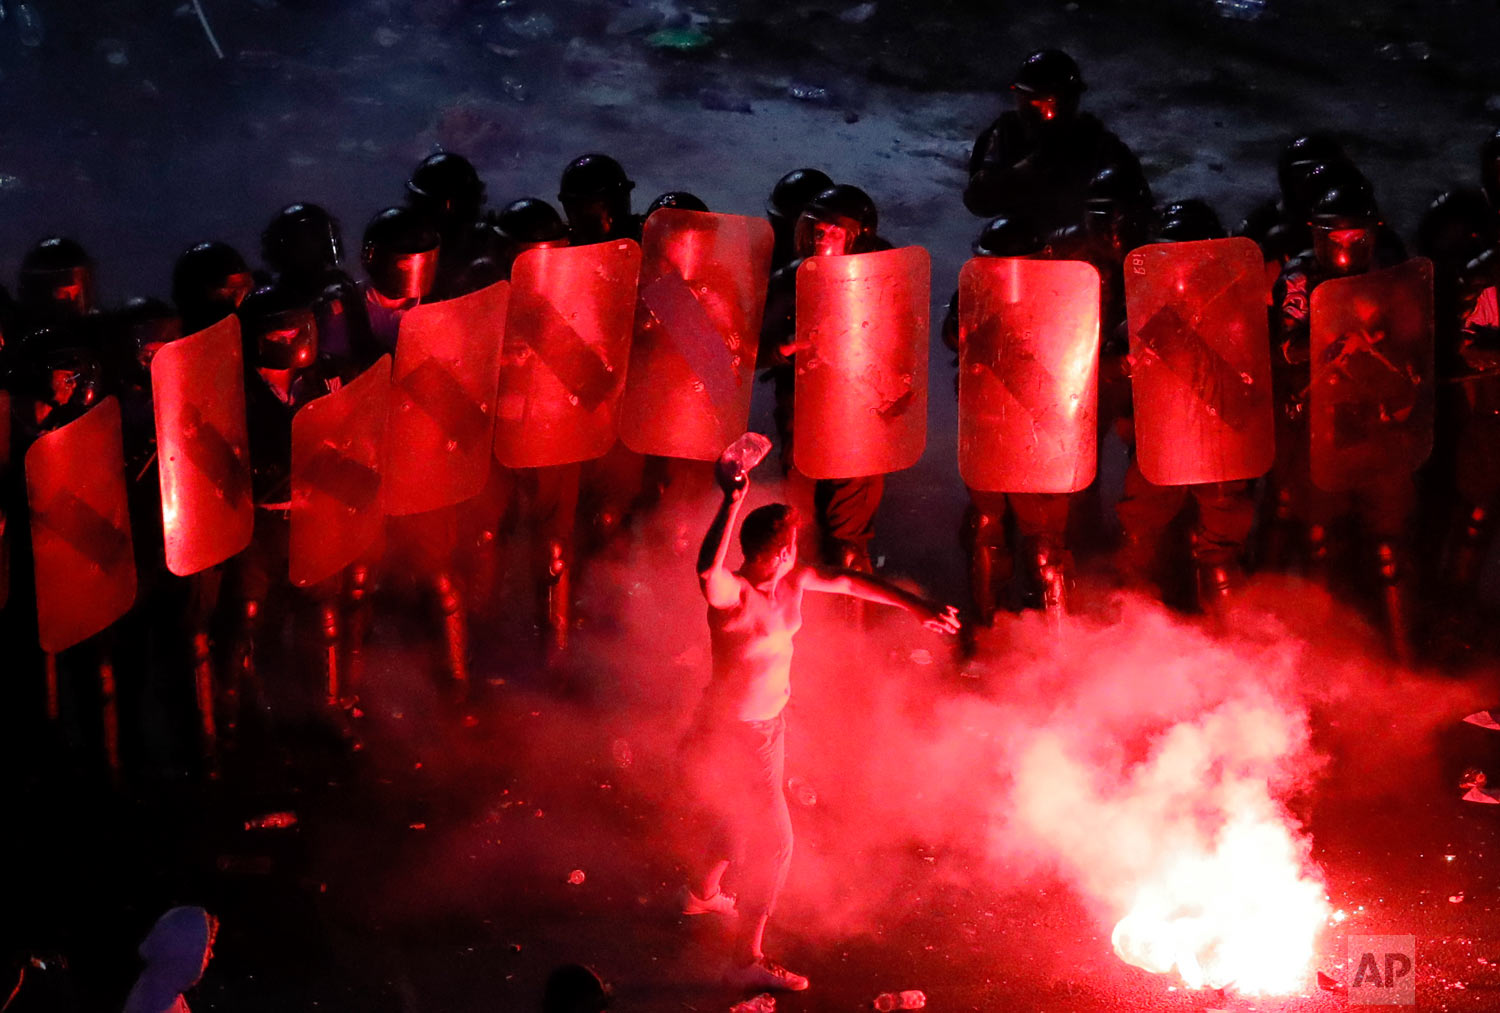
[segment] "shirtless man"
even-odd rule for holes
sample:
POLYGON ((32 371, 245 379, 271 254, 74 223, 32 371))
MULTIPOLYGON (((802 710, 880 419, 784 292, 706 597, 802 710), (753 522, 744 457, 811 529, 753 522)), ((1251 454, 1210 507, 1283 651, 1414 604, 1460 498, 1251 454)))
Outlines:
POLYGON ((784 790, 784 708, 789 698, 793 639, 800 627, 804 591, 840 594, 906 609, 931 630, 952 634, 959 629, 956 607, 938 605, 864 573, 797 564, 797 513, 784 503, 760 507, 746 516, 739 535, 745 562, 737 572, 726 567, 730 538, 748 487, 748 477, 720 471, 724 499, 701 547, 698 562, 700 585, 708 606, 714 670, 689 739, 703 776, 702 787, 724 817, 724 829, 715 843, 716 859, 693 888, 684 888, 680 896, 684 914, 733 913, 738 905, 739 927, 725 983, 744 989, 804 990, 810 982, 767 958, 761 948, 765 926, 790 865, 793 836, 784 790), (719 887, 732 855, 739 866, 739 903, 719 887))

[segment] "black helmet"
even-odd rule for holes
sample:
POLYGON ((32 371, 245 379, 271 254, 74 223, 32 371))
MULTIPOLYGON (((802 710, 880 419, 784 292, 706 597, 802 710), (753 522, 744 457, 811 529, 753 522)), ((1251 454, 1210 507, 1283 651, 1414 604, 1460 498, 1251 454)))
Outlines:
POLYGON ((863 252, 878 229, 878 214, 873 201, 865 191, 853 185, 838 184, 820 193, 805 205, 797 221, 794 236, 794 248, 801 257, 822 253, 848 254, 863 252), (837 248, 823 249, 827 237, 837 248))
POLYGON ((122 350, 136 368, 148 373, 153 357, 162 346, 183 336, 183 323, 171 307, 161 300, 149 297, 136 297, 127 301, 116 318, 127 346, 122 350))
POLYGON ((649 217, 655 211, 666 208, 698 212, 709 212, 708 206, 698 197, 690 192, 682 191, 670 191, 660 195, 649 204, 645 213, 645 217, 649 217))
POLYGON ((774 186, 767 203, 767 213, 772 217, 794 220, 799 216, 804 205, 814 197, 834 186, 832 179, 824 172, 811 168, 800 168, 787 173, 774 186))
POLYGON ((1162 242, 1182 242, 1225 238, 1227 233, 1215 210, 1202 199, 1185 199, 1167 204, 1161 211, 1156 232, 1156 240, 1162 242))
POLYGON ((284 286, 266 286, 257 290, 245 299, 238 311, 246 353, 246 366, 277 370, 305 368, 316 360, 318 348, 317 324, 312 309, 305 301, 295 298, 284 286))
POLYGON ((331 214, 319 205, 299 202, 283 208, 271 221, 262 234, 262 258, 275 273, 314 274, 337 267, 342 257, 342 246, 339 224, 331 214))
POLYGON ((1011 90, 1047 95, 1076 97, 1087 89, 1077 63, 1064 51, 1052 49, 1037 50, 1027 56, 1018 69, 1010 85, 1011 90))
POLYGON ((1380 212, 1371 191, 1367 186, 1351 185, 1336 185, 1324 191, 1314 202, 1311 209, 1311 225, 1332 229, 1352 228, 1373 229, 1382 224, 1380 212))
POLYGON ((93 261, 79 243, 66 237, 49 237, 39 242, 28 251, 21 263, 18 290, 19 303, 25 312, 47 320, 71 319, 87 315, 93 308, 93 261))
POLYGON ((1149 186, 1140 172, 1130 167, 1111 165, 1100 170, 1091 178, 1086 187, 1084 201, 1086 208, 1093 209, 1114 208, 1139 209, 1150 205, 1151 201, 1149 186))
POLYGON ((626 175, 620 164, 608 155, 593 153, 577 157, 564 168, 561 178, 559 198, 564 201, 575 199, 585 200, 630 191, 635 185, 626 175))
POLYGON ((1462 266, 1494 245, 1499 239, 1495 212, 1482 190, 1464 187, 1445 192, 1433 200, 1419 223, 1415 245, 1420 253, 1442 264, 1462 266))
POLYGON ((1284 193, 1292 182, 1293 174, 1307 171, 1312 165, 1336 162, 1350 162, 1342 146, 1329 135, 1314 133, 1293 137, 1283 147, 1279 155, 1277 164, 1278 180, 1284 193))
POLYGON ((807 202, 802 211, 802 216, 810 216, 824 222, 842 218, 858 223, 863 234, 874 234, 878 229, 878 214, 875 204, 868 194, 859 187, 848 184, 838 184, 821 192, 807 202))
POLYGON ((1363 193, 1373 202, 1374 188, 1368 178, 1351 162, 1328 162, 1313 166, 1307 178, 1307 188, 1308 198, 1307 213, 1311 215, 1311 207, 1327 192, 1334 189, 1363 193))
POLYGON ((1022 220, 1001 215, 991 220, 982 228, 972 245, 973 252, 976 256, 997 257, 1022 257, 1036 255, 1044 250, 1044 244, 1034 229, 1022 220))
POLYGON ((406 184, 409 203, 437 217, 472 220, 478 217, 485 200, 485 187, 472 163, 460 155, 448 152, 439 152, 428 157, 416 166, 406 184))
POLYGON ((255 287, 253 276, 243 257, 233 247, 221 242, 204 242, 191 247, 179 256, 174 266, 172 278, 172 300, 183 317, 183 324, 190 333, 210 326, 233 312, 255 287))
POLYGON ((559 245, 565 244, 568 238, 568 230, 558 211, 547 201, 537 198, 522 198, 509 204, 495 216, 494 223, 496 230, 505 241, 527 247, 559 245))
POLYGON ((421 299, 430 293, 436 278, 441 238, 436 227, 427 215, 413 207, 392 207, 379 212, 367 226, 362 237, 361 260, 375 290, 388 299, 421 299))

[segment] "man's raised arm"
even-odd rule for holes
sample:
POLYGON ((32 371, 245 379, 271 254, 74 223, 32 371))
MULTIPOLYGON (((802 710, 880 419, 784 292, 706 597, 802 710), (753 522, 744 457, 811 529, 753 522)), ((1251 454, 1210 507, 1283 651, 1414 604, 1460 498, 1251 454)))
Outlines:
POLYGON ((733 528, 748 487, 748 478, 742 477, 730 483, 721 482, 724 492, 724 498, 706 534, 698 555, 698 569, 701 590, 711 607, 722 609, 732 608, 739 601, 739 586, 734 576, 725 565, 733 528))
POLYGON ((935 602, 906 591, 883 579, 857 571, 836 568, 810 567, 804 572, 803 587, 808 590, 839 594, 900 608, 918 618, 927 628, 944 633, 957 633, 960 627, 956 607, 935 602))

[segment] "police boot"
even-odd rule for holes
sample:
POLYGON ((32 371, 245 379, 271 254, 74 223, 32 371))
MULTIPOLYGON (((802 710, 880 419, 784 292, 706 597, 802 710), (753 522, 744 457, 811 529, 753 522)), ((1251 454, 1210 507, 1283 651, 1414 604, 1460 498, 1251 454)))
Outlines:
POLYGON ((341 663, 341 618, 338 599, 319 602, 320 662, 324 682, 326 703, 332 709, 340 706, 345 688, 343 667, 341 663))
POLYGON ((1222 619, 1229 601, 1242 583, 1242 574, 1237 566, 1223 563, 1200 563, 1196 567, 1196 597, 1199 608, 1206 614, 1217 619, 1222 619))
POLYGON ((438 604, 442 619, 446 673, 452 681, 458 696, 462 698, 467 694, 469 681, 467 622, 462 595, 450 574, 444 573, 437 577, 438 604))
POLYGON ((548 558, 546 576, 543 583, 543 605, 544 647, 547 667, 551 668, 559 664, 568 647, 571 618, 571 570, 567 557, 566 547, 559 540, 550 540, 548 546, 548 558))
POLYGON ((1009 553, 1003 546, 977 544, 970 551, 970 579, 971 591, 980 624, 986 627, 992 626, 1000 607, 1000 589, 1008 584, 1012 574, 1012 561, 1009 553))
POLYGON ((1457 541, 1451 551, 1447 575, 1450 586, 1461 591, 1472 590, 1478 583, 1493 522, 1493 515, 1483 507, 1475 506, 1464 513, 1457 541))
POLYGON ((349 568, 344 587, 344 624, 345 684, 343 688, 344 702, 351 707, 356 701, 365 673, 363 651, 369 630, 371 606, 368 597, 370 572, 368 566, 356 565, 349 568))
POLYGON ((1402 666, 1411 667, 1414 657, 1412 642, 1410 605, 1406 592, 1407 578, 1406 567, 1399 550, 1393 542, 1381 541, 1376 546, 1375 551, 1385 616, 1386 633, 1392 654, 1402 666))
POLYGON ((1035 547, 1033 557, 1036 578, 1042 594, 1043 608, 1049 619, 1056 621, 1061 619, 1067 612, 1068 586, 1071 568, 1071 554, 1066 550, 1043 542, 1035 547))
POLYGON ((193 633, 191 643, 195 693, 200 720, 202 757, 211 762, 216 752, 217 738, 217 728, 215 712, 216 697, 213 670, 210 638, 208 632, 200 630, 193 633))

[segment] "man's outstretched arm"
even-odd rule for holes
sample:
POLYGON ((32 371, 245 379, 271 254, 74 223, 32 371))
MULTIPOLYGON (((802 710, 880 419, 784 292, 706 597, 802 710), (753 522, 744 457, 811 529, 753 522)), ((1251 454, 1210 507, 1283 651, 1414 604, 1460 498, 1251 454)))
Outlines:
POLYGON ((942 633, 956 633, 960 627, 955 606, 941 604, 906 591, 883 579, 857 571, 833 568, 816 568, 808 567, 803 578, 803 587, 808 590, 839 594, 901 608, 916 617, 928 628, 942 633))
POLYGON ((724 497, 701 545, 697 563, 701 589, 705 598, 712 607, 722 609, 732 608, 739 601, 739 586, 734 576, 725 565, 734 524, 738 516, 748 485, 748 479, 742 477, 739 481, 724 488, 724 497))

